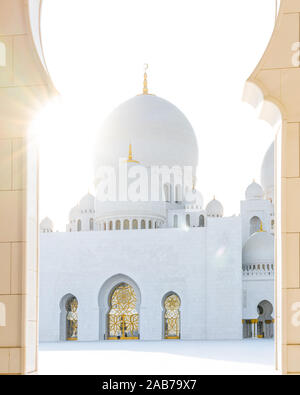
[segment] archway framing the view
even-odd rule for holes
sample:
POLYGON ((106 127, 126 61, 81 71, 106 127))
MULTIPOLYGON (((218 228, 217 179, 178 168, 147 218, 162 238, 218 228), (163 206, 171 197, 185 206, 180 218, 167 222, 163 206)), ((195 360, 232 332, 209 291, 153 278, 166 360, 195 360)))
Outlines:
POLYGON ((300 110, 298 105, 300 98, 300 51, 300 24, 299 20, 300 2, 296 0, 282 0, 279 12, 271 39, 263 56, 245 85, 244 100, 256 108, 262 104, 260 118, 266 120, 277 132, 275 144, 275 213, 276 217, 275 226, 276 241, 275 245, 276 259, 275 296, 276 311, 275 315, 276 335, 276 367, 282 374, 295 374, 300 373, 300 333, 298 321, 300 302, 300 208, 298 203, 300 198, 300 152, 299 148, 300 134, 300 110))
MULTIPOLYGON (((0 238, 1 246, 0 255, 2 262, 14 262, 16 269, 7 282, 7 287, 0 296, 0 303, 4 305, 7 313, 7 321, 0 328, 0 365, 2 374, 26 374, 37 370, 38 328, 38 167, 36 152, 30 141, 29 126, 36 113, 56 92, 47 72, 40 39, 40 15, 42 0, 0 0, 0 42, 6 46, 6 54, 13 53, 8 62, 0 67, 0 141, 1 147, 0 168, 0 238), (20 73, 19 65, 25 65, 20 73)), ((299 144, 300 136, 300 68, 298 51, 300 32, 300 0, 282 0, 278 18, 270 43, 257 67, 246 83, 244 99, 256 107, 263 102, 262 117, 273 126, 281 122, 282 126, 276 140, 277 151, 276 226, 277 265, 276 288, 276 320, 277 368, 283 373, 300 373, 300 336, 299 323, 300 293, 300 160, 299 144)), ((7 276, 7 272, 1 267, 0 275, 7 276)))

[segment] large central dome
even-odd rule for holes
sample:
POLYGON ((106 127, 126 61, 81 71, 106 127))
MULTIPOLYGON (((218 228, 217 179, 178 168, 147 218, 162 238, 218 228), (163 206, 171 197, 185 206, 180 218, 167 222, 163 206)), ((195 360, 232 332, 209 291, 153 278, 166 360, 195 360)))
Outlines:
POLYGON ((128 150, 129 144, 132 144, 133 156, 135 160, 139 161, 141 165, 147 166, 154 165, 165 165, 171 167, 176 165, 181 166, 192 166, 196 168, 198 161, 198 150, 196 137, 191 125, 183 113, 175 106, 169 102, 163 99, 153 95, 144 94, 135 97, 127 101, 114 110, 104 123, 98 137, 95 155, 95 168, 97 169, 101 166, 116 166, 120 158, 128 156, 128 150))

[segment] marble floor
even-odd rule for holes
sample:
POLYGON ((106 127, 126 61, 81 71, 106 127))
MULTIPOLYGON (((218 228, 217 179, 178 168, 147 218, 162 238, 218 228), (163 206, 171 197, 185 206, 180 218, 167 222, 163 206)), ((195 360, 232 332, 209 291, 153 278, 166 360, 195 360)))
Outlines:
POLYGON ((136 375, 141 374, 150 375, 158 374, 162 375, 173 374, 258 374, 269 375, 276 374, 274 367, 274 342, 270 340, 253 339, 238 341, 181 341, 174 340, 164 341, 126 341, 84 342, 40 343, 39 360, 39 374, 89 374, 98 375, 105 374, 109 375, 120 374, 136 375))

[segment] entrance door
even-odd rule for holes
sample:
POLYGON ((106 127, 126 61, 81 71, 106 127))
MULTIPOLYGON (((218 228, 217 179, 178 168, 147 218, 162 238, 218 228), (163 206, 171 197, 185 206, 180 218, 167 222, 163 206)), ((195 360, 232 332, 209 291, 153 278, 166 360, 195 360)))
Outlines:
POLYGON ((135 305, 137 304, 135 291, 131 286, 125 283, 121 283, 112 291, 110 299, 110 310, 108 314, 108 333, 107 340, 135 340, 139 339, 139 315, 135 305))

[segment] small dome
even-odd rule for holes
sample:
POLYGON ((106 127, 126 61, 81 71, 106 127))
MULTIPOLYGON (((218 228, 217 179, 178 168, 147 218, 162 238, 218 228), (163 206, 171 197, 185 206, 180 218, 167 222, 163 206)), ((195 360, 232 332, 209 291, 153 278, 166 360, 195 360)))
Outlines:
POLYGON ((207 216, 210 217, 223 217, 223 207, 221 203, 217 200, 214 198, 212 201, 207 204, 206 208, 207 216))
POLYGON ((273 142, 266 153, 264 158, 263 161, 261 169, 261 184, 263 188, 265 193, 265 197, 268 199, 272 199, 273 202, 274 200, 274 142, 273 142))
POLYGON ((203 205, 203 197, 200 191, 196 189, 190 189, 190 188, 186 190, 185 198, 188 197, 190 200, 192 197, 192 201, 186 200, 188 199, 184 199, 184 202, 185 206, 196 206, 200 209, 202 209, 203 205))
POLYGON ((95 197, 89 193, 88 193, 80 200, 79 205, 79 209, 82 210, 94 210, 95 206, 95 197))
POLYGON ((247 200, 256 199, 263 199, 264 195, 264 193, 263 189, 259 184, 254 181, 248 187, 245 194, 247 200))
POLYGON ((269 233, 261 231, 256 233, 252 234, 247 241, 243 249, 243 264, 249 265, 259 263, 273 263, 274 259, 274 236, 269 233))
POLYGON ((73 207, 70 211, 69 215, 69 219, 70 221, 74 219, 77 219, 80 214, 80 211, 78 206, 73 207))
POLYGON ((48 217, 46 217, 41 221, 40 226, 40 231, 43 232, 53 232, 53 228, 54 226, 52 220, 48 217))

